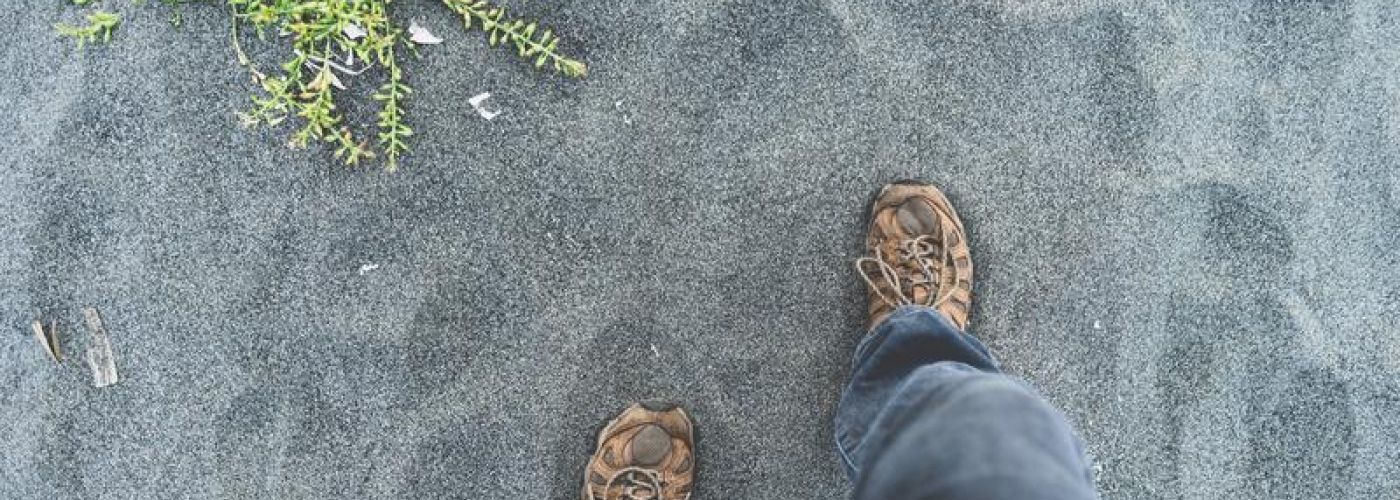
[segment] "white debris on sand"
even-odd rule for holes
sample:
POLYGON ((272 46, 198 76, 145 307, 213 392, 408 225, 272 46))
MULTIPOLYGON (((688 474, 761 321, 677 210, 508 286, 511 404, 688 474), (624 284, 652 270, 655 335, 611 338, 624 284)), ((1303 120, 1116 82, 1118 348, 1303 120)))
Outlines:
POLYGON ((410 34, 410 41, 419 45, 432 45, 439 44, 444 40, 431 33, 428 29, 421 26, 414 19, 411 24, 408 30, 410 34))
POLYGON ((484 92, 471 97, 468 102, 478 113, 478 114, 487 120, 490 120, 502 113, 499 111, 490 111, 485 108, 484 101, 491 97, 491 92, 484 92))
POLYGON ((86 355, 87 362, 92 371, 95 387, 101 388, 113 385, 119 381, 109 337, 106 330, 96 309, 87 306, 83 311, 86 325, 90 333, 90 338, 86 355))

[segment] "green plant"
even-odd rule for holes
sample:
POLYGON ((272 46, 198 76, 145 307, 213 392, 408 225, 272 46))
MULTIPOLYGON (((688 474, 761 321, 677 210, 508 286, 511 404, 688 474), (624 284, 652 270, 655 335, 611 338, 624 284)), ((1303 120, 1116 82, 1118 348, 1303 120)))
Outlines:
MULTIPOLYGON (((407 83, 400 59, 404 51, 416 54, 417 46, 389 14, 390 0, 222 0, 234 18, 230 37, 240 65, 247 68, 261 91, 252 96, 250 108, 238 114, 242 125, 276 127, 290 120, 298 123, 288 142, 292 147, 306 147, 313 143, 325 143, 334 148, 334 155, 348 166, 382 154, 386 170, 396 170, 401 156, 409 150, 408 139, 414 132, 407 124, 405 103, 413 91, 407 83), (355 130, 337 103, 341 91, 372 77, 378 78, 372 100, 378 105, 374 115, 375 140, 364 139, 365 133, 355 130), (241 50, 239 26, 250 27, 260 40, 284 41, 290 45, 290 53, 273 71, 265 72, 241 50)), ((539 69, 549 65, 555 72, 579 79, 587 74, 587 65, 558 52, 559 39, 550 29, 541 29, 537 23, 507 16, 506 10, 482 0, 442 0, 444 5, 462 17, 465 28, 481 27, 492 46, 507 44, 516 47, 516 54, 539 69)), ((83 35, 73 34, 81 44, 100 35, 109 40, 113 23, 83 35)), ((166 4, 185 4, 192 0, 161 0, 166 4)), ((179 25, 180 15, 177 10, 170 23, 179 25)))
POLYGON ((377 93, 373 95, 373 99, 381 103, 381 108, 377 115, 377 125, 380 130, 378 138, 388 160, 387 167, 391 170, 396 168, 397 157, 408 149, 404 139, 412 134, 412 129, 403 123, 403 112, 401 103, 412 90, 402 82, 401 70, 395 61, 391 59, 388 65, 390 76, 389 81, 383 85, 377 93))
POLYGON ((112 32, 120 23, 120 17, 116 14, 104 11, 97 11, 86 15, 87 24, 80 26, 71 25, 66 23, 57 23, 54 27, 59 35, 75 39, 80 49, 86 44, 99 40, 103 43, 110 42, 112 32))
POLYGON ((538 22, 518 18, 511 19, 504 8, 494 6, 483 0, 443 0, 446 5, 464 18, 464 28, 471 30, 474 20, 488 36, 489 42, 493 47, 505 42, 515 46, 520 57, 534 60, 533 64, 537 68, 541 68, 547 63, 551 63, 554 70, 570 77, 585 77, 588 69, 584 63, 563 56, 557 52, 558 38, 547 28, 540 32, 538 22))
POLYGON ((345 88, 337 72, 349 75, 359 75, 375 64, 387 69, 386 98, 380 100, 380 146, 385 153, 386 169, 397 169, 399 156, 408 149, 401 139, 412 132, 403 122, 402 100, 409 91, 398 65, 398 50, 403 43, 401 30, 389 20, 386 0, 227 0, 236 21, 252 25, 261 40, 270 32, 289 34, 293 55, 280 65, 281 74, 266 76, 240 54, 240 60, 247 65, 266 95, 253 97, 253 109, 241 115, 243 123, 251 126, 259 124, 277 125, 290 114, 303 119, 302 126, 292 134, 290 145, 303 148, 314 141, 329 142, 335 147, 335 156, 351 166, 375 155, 373 149, 352 131, 335 102, 335 93, 345 88), (347 66, 336 61, 349 61, 347 66))

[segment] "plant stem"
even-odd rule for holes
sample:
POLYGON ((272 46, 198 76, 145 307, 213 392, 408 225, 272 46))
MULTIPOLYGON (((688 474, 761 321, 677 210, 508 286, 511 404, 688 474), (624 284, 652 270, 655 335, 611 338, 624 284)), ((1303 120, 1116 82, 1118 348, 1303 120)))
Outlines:
POLYGON ((520 56, 528 59, 536 54, 542 54, 534 65, 539 68, 547 58, 553 62, 555 70, 567 76, 578 78, 586 76, 588 67, 582 62, 563 56, 556 51, 558 40, 548 29, 536 39, 535 32, 537 23, 516 19, 502 22, 506 15, 505 9, 493 6, 484 0, 443 0, 444 4, 463 17, 468 29, 474 17, 481 25, 483 31, 490 35, 492 45, 496 45, 498 38, 506 39, 516 44, 520 56))

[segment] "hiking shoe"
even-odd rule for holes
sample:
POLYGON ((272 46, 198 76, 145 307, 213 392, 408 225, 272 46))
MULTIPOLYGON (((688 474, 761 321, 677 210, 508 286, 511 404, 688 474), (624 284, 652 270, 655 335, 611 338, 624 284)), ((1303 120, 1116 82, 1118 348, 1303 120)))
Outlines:
POLYGON ((875 327, 901 305, 920 305, 934 308, 960 329, 965 329, 971 310, 973 268, 962 222, 943 193, 934 186, 916 181, 902 181, 884 186, 873 202, 866 246, 867 255, 856 261, 856 267, 868 287, 869 328, 875 327))
POLYGON ((587 465, 582 492, 582 500, 689 500, 693 483, 695 470, 693 426, 687 414, 676 405, 660 402, 641 402, 630 407, 600 431, 596 451, 587 465))

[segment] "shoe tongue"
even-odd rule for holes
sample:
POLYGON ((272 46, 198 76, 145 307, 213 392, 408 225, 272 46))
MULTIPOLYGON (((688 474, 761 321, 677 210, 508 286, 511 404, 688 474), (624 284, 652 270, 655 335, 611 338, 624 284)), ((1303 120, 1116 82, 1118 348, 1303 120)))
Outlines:
POLYGON ((902 204, 896 211, 896 220, 900 228, 912 236, 937 234, 939 223, 937 215, 927 203, 917 200, 909 200, 902 204))
POLYGON ((654 466, 662 462, 669 454, 671 450, 671 438, 663 429, 655 425, 647 424, 635 435, 629 444, 633 464, 639 466, 654 466))

